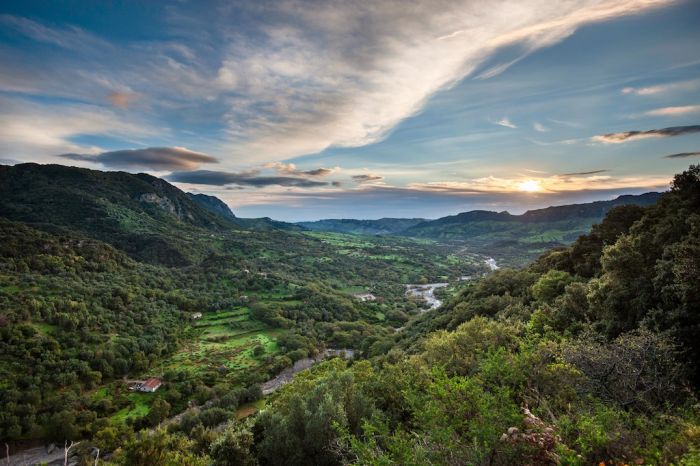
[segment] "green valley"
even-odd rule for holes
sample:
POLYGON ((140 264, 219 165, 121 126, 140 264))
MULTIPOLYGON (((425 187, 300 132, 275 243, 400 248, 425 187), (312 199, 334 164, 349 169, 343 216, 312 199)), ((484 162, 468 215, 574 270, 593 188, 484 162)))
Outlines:
MULTIPOLYGON (((566 207, 526 214, 527 221, 487 212, 438 221, 441 232, 457 231, 469 239, 457 240, 449 234, 368 235, 318 231, 267 221, 251 221, 201 207, 176 188, 160 180, 122 173, 104 173, 54 166, 2 167, 4 180, 22 179, 27 186, 21 197, 5 189, 0 205, 0 375, 0 433, 14 452, 41 442, 81 441, 71 455, 86 465, 98 447, 104 464, 126 465, 215 464, 406 464, 451 464, 455 453, 467 464, 588 464, 637 460, 652 464, 691 464, 698 459, 697 358, 699 167, 677 175, 670 193, 595 207, 606 215, 587 232, 573 239, 574 232, 593 219, 588 213, 593 207, 571 207, 580 217, 556 220, 566 207), (485 252, 514 235, 521 244, 572 243, 547 250, 524 268, 491 270, 485 252), (432 284, 437 302, 433 307, 407 294, 406 285, 432 284), (263 384, 284 373, 290 375, 263 396, 263 384), (82 180, 99 179, 102 191, 92 192, 82 180), (352 351, 347 359, 335 357, 342 350, 352 351), (154 206, 150 190, 161 194, 154 206)), ((427 221, 408 230, 434 231, 427 221)), ((519 259, 533 254, 516 247, 519 259)))

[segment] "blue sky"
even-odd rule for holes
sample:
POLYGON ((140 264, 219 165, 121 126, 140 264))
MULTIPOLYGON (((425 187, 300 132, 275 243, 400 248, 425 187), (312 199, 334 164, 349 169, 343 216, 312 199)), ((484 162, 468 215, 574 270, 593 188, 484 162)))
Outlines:
POLYGON ((185 190, 218 195, 240 216, 300 220, 323 218, 435 217, 473 209, 508 210, 514 213, 547 205, 587 201, 665 188, 673 174, 700 160, 700 3, 692 1, 650 0, 521 0, 517 1, 431 0, 411 2, 326 1, 304 0, 201 2, 94 2, 25 0, 0 4, 0 158, 3 163, 59 163, 108 170, 144 171, 167 178, 185 190))

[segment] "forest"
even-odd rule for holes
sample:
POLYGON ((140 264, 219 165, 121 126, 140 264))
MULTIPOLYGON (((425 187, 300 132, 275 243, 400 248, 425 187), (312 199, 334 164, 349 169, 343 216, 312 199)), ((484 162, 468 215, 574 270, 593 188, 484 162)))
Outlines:
POLYGON ((26 195, 0 201, 0 436, 13 452, 45 443, 74 444, 69 453, 74 464, 135 465, 479 465, 700 464, 700 369, 700 165, 675 176, 670 189, 650 205, 618 204, 573 243, 548 250, 526 266, 489 271, 481 254, 433 239, 320 232, 220 217, 155 179, 104 178, 102 198, 80 191, 81 179, 104 175, 66 171, 60 175, 79 179, 72 184, 50 183, 38 166, 24 168, 36 187, 26 195), (321 354, 326 348, 353 349, 353 358, 333 357, 295 374, 291 382, 263 397, 261 385, 296 362, 321 354), (405 284, 447 282, 441 307, 427 312, 422 301, 405 298, 405 284), (164 386, 152 394, 129 391, 126 379, 160 377, 164 386), (133 200, 153 189, 176 207, 165 212, 133 200), (41 206, 47 196, 74 209, 86 209, 95 221, 86 222, 74 211, 57 212, 41 206), (371 293, 376 300, 358 300, 357 293, 371 293))

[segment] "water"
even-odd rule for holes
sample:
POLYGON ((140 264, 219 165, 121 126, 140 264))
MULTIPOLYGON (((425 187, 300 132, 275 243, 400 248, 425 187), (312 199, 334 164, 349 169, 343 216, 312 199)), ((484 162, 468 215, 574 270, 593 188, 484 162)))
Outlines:
POLYGON ((485 262, 492 272, 499 269, 499 267, 496 263, 496 260, 490 257, 488 258, 487 258, 485 262))
POLYGON ((429 305, 429 309, 422 311, 424 312, 438 308, 442 305, 442 301, 435 296, 435 289, 449 286, 449 283, 433 283, 431 284, 410 284, 406 285, 406 293, 410 296, 424 299, 429 305))

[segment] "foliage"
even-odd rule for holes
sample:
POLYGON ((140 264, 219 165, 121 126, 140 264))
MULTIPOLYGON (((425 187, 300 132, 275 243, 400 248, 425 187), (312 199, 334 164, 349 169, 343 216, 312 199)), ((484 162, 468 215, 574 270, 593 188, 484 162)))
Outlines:
MULTIPOLYGON (((500 270, 462 283, 455 292, 445 292, 441 309, 423 313, 404 297, 403 283, 480 273, 475 256, 431 241, 275 229, 246 230, 167 219, 149 209, 149 235, 159 228, 174 227, 173 238, 160 238, 187 260, 176 268, 152 263, 117 241, 102 242, 105 225, 76 227, 67 212, 48 219, 56 225, 31 225, 0 219, 0 375, 0 434, 7 439, 81 439, 80 460, 91 465, 90 446, 109 453, 108 464, 382 465, 465 464, 697 464, 700 447, 700 414, 697 403, 700 310, 700 166, 675 177, 671 190, 650 207, 615 207, 603 221, 570 245, 550 251, 526 268, 500 270), (252 416, 250 403, 261 398, 260 383, 296 361, 306 362, 329 345, 356 349, 353 360, 330 359, 296 374, 292 381, 268 397, 252 416), (166 384, 156 394, 130 393, 120 378, 159 375, 166 384), (369 290, 382 298, 374 302, 359 302, 351 293, 369 290), (190 234, 190 246, 179 250, 178 240, 190 234)), ((41 175, 34 189, 55 194, 61 190, 41 175)), ((2 208, 15 218, 23 213, 14 198, 2 208)), ((110 178, 127 184, 122 193, 141 185, 130 178, 110 178)), ((533 224, 556 213, 556 209, 529 216, 533 224)), ((42 197, 32 191, 29 205, 42 197)), ((132 224, 126 230, 144 232, 132 224)))

